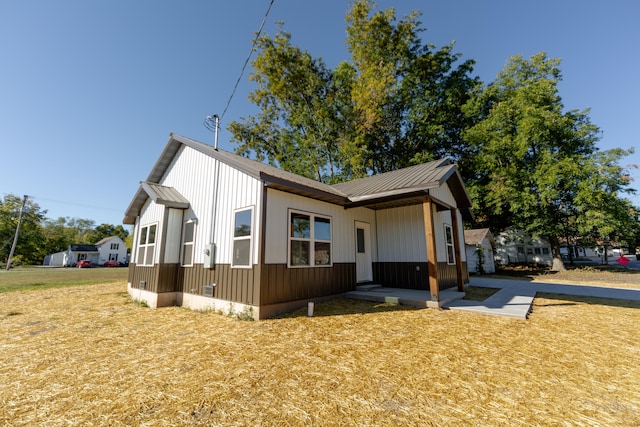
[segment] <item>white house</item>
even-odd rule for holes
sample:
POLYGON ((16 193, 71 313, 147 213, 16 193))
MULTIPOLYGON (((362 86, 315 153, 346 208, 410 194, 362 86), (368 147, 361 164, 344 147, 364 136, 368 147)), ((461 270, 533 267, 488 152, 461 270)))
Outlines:
POLYGON ((386 286, 429 290, 433 305, 439 305, 441 289, 457 286, 461 290, 468 280, 462 228, 463 217, 471 219, 471 203, 456 166, 447 160, 436 161, 358 180, 330 186, 207 145, 173 133, 146 180, 141 183, 126 212, 123 223, 133 225, 133 247, 129 266, 128 291, 133 298, 144 301, 151 307, 179 305, 197 309, 248 312, 257 320, 354 290, 357 283, 374 282, 386 286))
POLYGON ((127 255, 127 248, 123 240, 117 236, 112 236, 101 239, 96 245, 99 253, 98 265, 102 265, 108 261, 114 261, 124 263, 128 262, 127 255))
POLYGON ((495 272, 494 252, 495 242, 491 231, 487 228, 480 229, 464 230, 464 236, 467 264, 469 273, 487 274, 495 272))
POLYGON ((95 244, 71 244, 67 250, 47 255, 45 258, 43 265, 55 267, 68 266, 75 266, 79 260, 89 260, 94 265, 101 265, 108 261, 127 262, 127 249, 122 239, 117 236, 112 236, 103 239, 95 244))
POLYGON ((553 257, 551 251, 551 245, 547 239, 542 237, 533 237, 522 231, 509 228, 499 233, 495 238, 496 247, 495 254, 495 261, 501 265, 520 264, 522 263, 527 264, 546 265, 551 266, 553 263, 553 257))
POLYGON ((98 264, 99 256, 98 248, 96 245, 82 244, 71 244, 67 250, 65 251, 54 253, 46 256, 43 264, 49 266, 61 267, 64 266, 71 267, 76 265, 79 260, 89 260, 93 264, 98 264))

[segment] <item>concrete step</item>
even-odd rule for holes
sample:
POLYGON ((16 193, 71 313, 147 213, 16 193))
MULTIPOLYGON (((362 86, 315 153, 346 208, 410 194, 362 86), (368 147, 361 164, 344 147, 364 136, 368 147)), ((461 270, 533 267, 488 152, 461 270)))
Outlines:
POLYGON ((372 283, 368 283, 364 284, 361 284, 356 286, 356 291, 371 291, 377 289, 382 288, 382 286, 378 284, 372 283))

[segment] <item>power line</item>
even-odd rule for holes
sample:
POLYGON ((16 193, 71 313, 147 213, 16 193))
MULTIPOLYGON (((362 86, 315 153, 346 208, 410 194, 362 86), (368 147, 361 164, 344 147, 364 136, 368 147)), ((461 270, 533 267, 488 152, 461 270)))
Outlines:
POLYGON ((252 46, 242 68, 234 87, 221 116, 220 115, 220 120, 224 117, 229 107, 231 101, 236 91, 247 65, 254 50, 256 44, 261 33, 272 6, 275 0, 271 0, 268 8, 265 14, 259 29, 253 41, 252 46))

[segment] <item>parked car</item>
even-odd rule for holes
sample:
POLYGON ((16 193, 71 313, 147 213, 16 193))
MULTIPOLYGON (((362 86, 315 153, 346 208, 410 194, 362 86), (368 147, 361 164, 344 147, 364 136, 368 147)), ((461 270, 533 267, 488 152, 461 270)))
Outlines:
POLYGON ((91 261, 89 260, 80 260, 79 262, 78 260, 77 267, 80 268, 88 268, 92 267, 91 261))
POLYGON ((111 260, 106 262, 102 265, 105 267, 119 267, 122 265, 117 261, 115 261, 111 260))

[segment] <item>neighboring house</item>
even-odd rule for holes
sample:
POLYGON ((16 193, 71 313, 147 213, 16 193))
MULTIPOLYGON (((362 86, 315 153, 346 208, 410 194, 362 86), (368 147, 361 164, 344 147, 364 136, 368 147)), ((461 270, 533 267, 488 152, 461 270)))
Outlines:
POLYGON ((98 264, 99 260, 99 253, 97 245, 81 244, 71 244, 66 251, 59 252, 48 255, 45 258, 44 265, 60 267, 63 266, 72 267, 76 265, 78 261, 87 259, 93 264, 98 264))
POLYGON ((494 252, 495 242, 492 234, 488 228, 464 230, 464 236, 468 271, 471 273, 486 274, 495 272, 494 252))
POLYGON ((195 309, 213 309, 228 312, 245 312, 260 319, 355 290, 357 283, 373 282, 392 287, 430 290, 432 306, 439 306, 441 290, 457 286, 461 291, 468 278, 462 228, 462 218, 471 219, 470 200, 456 166, 448 160, 441 160, 332 186, 299 176, 201 143, 173 133, 146 180, 142 183, 126 211, 123 223, 133 225, 133 247, 129 266, 128 291, 133 298, 145 302, 151 307, 179 305, 195 309))
POLYGON ((47 255, 44 260, 43 265, 60 267, 63 266, 75 266, 78 261, 88 259, 93 265, 102 265, 107 261, 112 260, 127 263, 127 249, 122 239, 117 236, 113 236, 102 239, 98 243, 90 245, 88 244, 71 244, 67 250, 47 255))
POLYGON ((128 263, 127 254, 127 249, 123 240, 118 235, 104 238, 98 242, 96 244, 99 254, 99 265, 103 265, 106 261, 115 261, 123 263, 128 263))
POLYGON ((495 238, 496 247, 495 254, 495 261, 499 264, 503 265, 518 264, 525 264, 546 265, 551 266, 553 263, 553 257, 551 251, 551 245, 547 239, 540 237, 533 237, 522 231, 512 229, 508 229, 499 233, 495 238))

